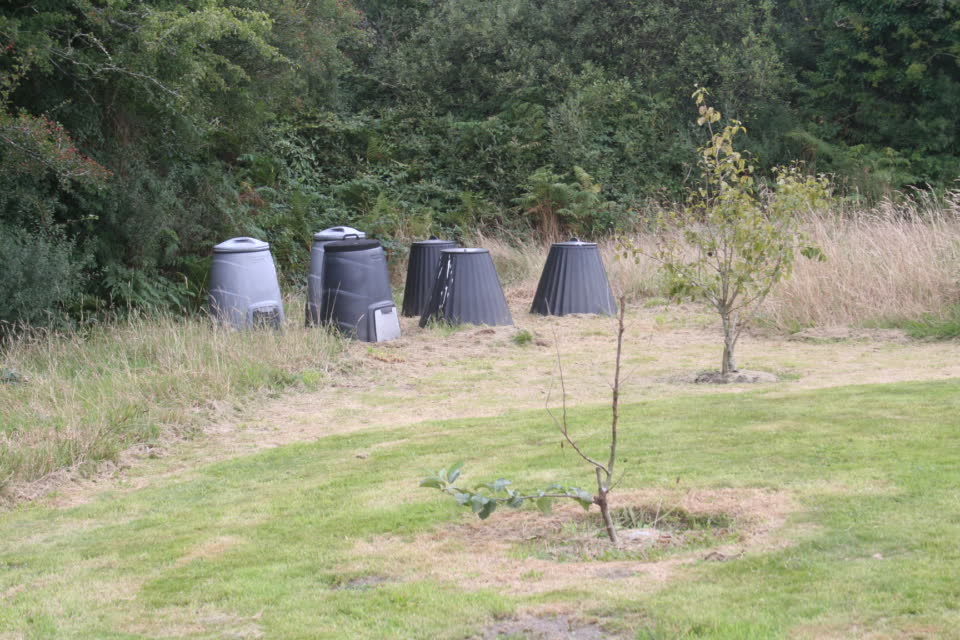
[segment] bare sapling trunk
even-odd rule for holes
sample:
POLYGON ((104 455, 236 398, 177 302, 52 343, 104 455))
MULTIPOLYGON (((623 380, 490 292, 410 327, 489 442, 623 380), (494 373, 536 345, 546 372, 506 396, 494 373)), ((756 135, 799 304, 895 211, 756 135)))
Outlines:
POLYGON ((606 531, 609 538, 614 545, 618 545, 619 541, 615 525, 610 513, 608 495, 612 488, 617 445, 620 396, 620 381, 623 337, 625 330, 625 300, 622 295, 619 300, 619 307, 617 331, 617 344, 611 406, 612 411, 611 422, 611 435, 609 451, 609 457, 606 467, 596 467, 596 475, 598 492, 594 499, 595 504, 599 507, 606 531))

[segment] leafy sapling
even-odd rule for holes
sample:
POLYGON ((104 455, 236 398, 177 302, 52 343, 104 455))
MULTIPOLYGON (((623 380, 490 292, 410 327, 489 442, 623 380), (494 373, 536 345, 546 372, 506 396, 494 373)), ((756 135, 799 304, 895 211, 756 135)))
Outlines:
POLYGON ((542 513, 550 514, 554 499, 571 499, 588 511, 593 504, 599 507, 608 538, 615 546, 619 543, 616 527, 610 514, 608 497, 614 486, 614 470, 617 449, 623 337, 625 330, 624 317, 625 309, 624 298, 620 296, 617 329, 617 344, 611 406, 612 410, 610 438, 608 445, 609 458, 602 462, 588 455, 570 434, 567 419, 565 386, 559 351, 557 355, 561 383, 562 411, 559 417, 550 414, 566 443, 587 463, 594 469, 597 485, 597 493, 593 494, 579 487, 552 484, 542 489, 529 492, 521 492, 512 488, 512 481, 505 479, 498 479, 491 483, 480 483, 470 490, 456 483, 461 478, 462 464, 456 464, 422 480, 419 486, 437 489, 453 497, 460 506, 468 507, 482 519, 487 519, 500 505, 517 509, 527 502, 533 502, 542 513))
MULTIPOLYGON (((699 162, 703 176, 702 186, 692 190, 685 210, 666 213, 660 221, 661 232, 654 258, 661 263, 672 299, 703 299, 717 310, 723 329, 723 353, 720 370, 723 376, 736 371, 735 348, 743 331, 754 318, 772 288, 790 275, 796 254, 822 261, 825 257, 817 247, 805 246, 797 215, 800 210, 825 206, 831 197, 830 184, 826 176, 806 176, 797 166, 775 169, 775 185, 764 189, 758 188, 749 154, 735 149, 735 138, 747 129, 736 119, 719 129, 713 127, 721 118, 720 112, 706 104, 707 90, 699 87, 693 94, 699 112, 698 125, 706 127, 711 138, 699 151, 699 162)), ((629 245, 627 252, 639 257, 640 249, 629 245)))

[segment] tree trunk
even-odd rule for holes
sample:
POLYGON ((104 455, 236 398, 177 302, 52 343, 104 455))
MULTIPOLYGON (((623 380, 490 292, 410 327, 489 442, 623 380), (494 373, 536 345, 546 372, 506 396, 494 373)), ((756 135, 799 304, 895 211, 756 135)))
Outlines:
POLYGON ((598 505, 602 516, 607 535, 614 546, 619 546, 619 541, 617 531, 610 514, 606 491, 601 488, 601 492, 594 498, 594 502, 598 505))
POLYGON ((723 376, 736 371, 734 356, 733 345, 729 344, 725 341, 723 353, 721 372, 723 376))
POLYGON ((734 356, 734 350, 737 338, 736 321, 729 312, 721 312, 724 338, 724 345, 721 369, 721 374, 725 376, 730 373, 736 371, 734 356))

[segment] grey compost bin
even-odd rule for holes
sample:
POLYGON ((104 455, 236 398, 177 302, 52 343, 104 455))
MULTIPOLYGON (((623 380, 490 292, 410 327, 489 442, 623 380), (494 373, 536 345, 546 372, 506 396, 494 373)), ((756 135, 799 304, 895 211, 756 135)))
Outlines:
POLYGON ((383 342, 400 336, 399 317, 392 295, 384 250, 377 240, 353 239, 327 243, 324 248, 323 289, 321 317, 343 332, 366 342, 383 342))
POLYGON ((581 242, 577 237, 566 242, 554 243, 551 247, 534 298, 531 313, 560 316, 577 313, 610 315, 616 313, 616 306, 598 248, 596 243, 581 242))
POLYGON ((442 250, 458 247, 456 243, 431 237, 427 240, 412 243, 409 255, 403 302, 402 313, 406 317, 420 316, 428 304, 438 272, 442 250))
POLYGON ((420 326, 424 328, 431 319, 449 322, 454 324, 467 323, 482 325, 512 325, 513 321, 489 251, 481 248, 455 248, 442 251, 438 275, 429 301, 420 320, 420 326))
POLYGON ((267 243, 254 238, 237 237, 215 245, 210 280, 209 305, 211 314, 222 323, 231 325, 237 329, 258 326, 281 327, 284 319, 283 306, 274 262, 267 243))
POLYGON ((331 242, 352 238, 365 238, 366 234, 359 230, 344 226, 338 226, 329 228, 314 234, 307 285, 306 320, 306 326, 314 326, 320 323, 320 310, 322 305, 324 254, 324 247, 331 242))

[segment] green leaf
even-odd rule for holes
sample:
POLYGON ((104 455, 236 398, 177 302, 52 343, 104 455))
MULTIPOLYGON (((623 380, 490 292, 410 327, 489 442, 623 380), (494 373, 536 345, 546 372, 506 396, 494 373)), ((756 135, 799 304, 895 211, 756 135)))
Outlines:
POLYGON ((495 510, 497 506, 497 502, 490 499, 478 513, 479 519, 485 519, 489 517, 495 510))
POLYGON ((455 500, 462 506, 467 505, 470 501, 473 495, 468 492, 463 492, 461 491, 454 494, 455 500))
POLYGON ((478 513, 482 511, 490 501, 490 499, 484 496, 477 494, 473 494, 470 498, 469 502, 472 509, 474 513, 478 513))
POLYGON ((493 484, 492 488, 494 492, 501 492, 508 486, 512 484, 512 482, 508 480, 500 478, 496 480, 493 484))
POLYGON ((524 500, 521 496, 517 495, 513 495, 506 503, 507 506, 513 508, 518 508, 523 505, 524 500))
POLYGON ((826 256, 820 248, 812 246, 805 246, 799 251, 804 258, 815 260, 819 262, 823 262, 826 260, 826 256))
POLYGON ((580 488, 572 488, 570 494, 585 510, 589 510, 594 503, 594 499, 592 494, 580 488))
POLYGON ((455 482, 460 477, 463 464, 461 461, 452 466, 447 474, 447 481, 451 484, 455 482))
POLYGON ((545 497, 541 497, 536 500, 536 504, 541 513, 545 515, 549 515, 552 511, 552 502, 551 498, 545 497))
POLYGON ((418 486, 440 489, 442 490, 446 484, 441 478, 437 477, 430 477, 423 479, 418 486))

